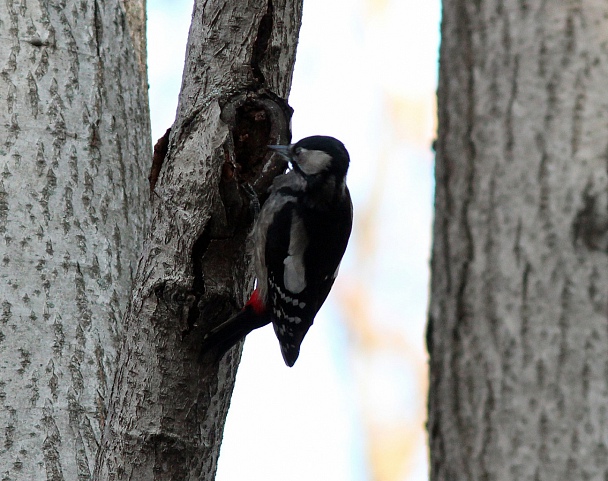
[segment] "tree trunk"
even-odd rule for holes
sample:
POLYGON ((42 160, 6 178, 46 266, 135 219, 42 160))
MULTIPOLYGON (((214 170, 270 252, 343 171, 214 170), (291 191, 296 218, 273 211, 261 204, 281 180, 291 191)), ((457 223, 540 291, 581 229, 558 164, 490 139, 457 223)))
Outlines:
MULTIPOLYGON (((0 2, 0 196, 0 404, 0 470, 3 480, 31 479, 78 480, 90 479, 107 412, 105 406, 115 370, 118 341, 123 335, 121 320, 128 304, 136 258, 140 252, 145 224, 146 178, 149 159, 149 119, 141 19, 134 15, 126 20, 121 1, 85 2, 74 0, 32 2, 9 0, 0 2)), ((130 0, 131 6, 142 11, 144 1, 130 0)))
POLYGON ((164 480, 210 480, 214 479, 224 423, 240 355, 240 345, 217 363, 213 353, 200 353, 199 345, 205 332, 241 307, 254 284, 245 243, 253 219, 244 184, 251 184, 258 193, 263 193, 279 167, 268 162, 267 144, 288 142, 290 111, 285 103, 290 87, 301 15, 301 0, 261 0, 243 1, 196 0, 188 43, 186 63, 176 121, 164 142, 158 146, 152 177, 152 225, 137 272, 133 299, 125 321, 126 335, 110 400, 109 417, 99 455, 95 479, 164 480))
POLYGON ((431 370, 428 423, 432 480, 574 480, 607 478, 608 384, 608 173, 608 100, 605 93, 608 74, 608 5, 600 1, 553 2, 444 0, 439 90, 439 132, 437 144, 436 203, 428 342, 431 370))

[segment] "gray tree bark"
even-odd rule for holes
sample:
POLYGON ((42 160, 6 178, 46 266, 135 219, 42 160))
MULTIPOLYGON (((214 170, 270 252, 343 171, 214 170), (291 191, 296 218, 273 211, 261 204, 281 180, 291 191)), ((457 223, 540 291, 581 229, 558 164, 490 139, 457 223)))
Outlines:
MULTIPOLYGON (((0 2, 0 460, 0 475, 3 480, 85 480, 91 477, 101 435, 107 416, 106 404, 116 366, 117 344, 123 333, 121 321, 129 299, 135 263, 140 253, 146 221, 147 185, 145 179, 151 150, 142 16, 125 16, 121 1, 85 2, 74 0, 39 1, 11 0, 0 2)), ((130 0, 131 7, 143 11, 143 0, 130 0)))
POLYGON ((604 1, 534 2, 519 0, 444 0, 443 9, 436 177, 436 202, 428 340, 431 373, 428 422, 432 480, 603 480, 608 478, 608 136, 608 98, 605 91, 608 74, 608 5, 604 1))
POLYGON ((133 299, 125 321, 125 339, 110 400, 109 416, 94 478, 100 480, 210 480, 214 479, 224 423, 241 349, 239 345, 218 364, 212 353, 205 353, 200 363, 200 342, 205 332, 241 307, 254 283, 245 244, 252 219, 243 184, 248 183, 262 194, 275 172, 267 154, 267 144, 288 141, 290 112, 285 103, 290 88, 302 8, 301 0, 261 0, 239 1, 199 0, 195 2, 177 118, 168 136, 159 144, 152 179, 152 223, 137 272, 133 299))

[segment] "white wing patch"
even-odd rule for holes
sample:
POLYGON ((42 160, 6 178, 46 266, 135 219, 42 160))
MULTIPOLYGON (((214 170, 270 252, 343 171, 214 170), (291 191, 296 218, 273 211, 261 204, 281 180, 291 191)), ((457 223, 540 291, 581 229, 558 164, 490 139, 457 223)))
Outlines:
POLYGON ((290 243, 288 249, 288 255, 284 261, 284 285, 286 289, 292 293, 297 294, 303 291, 306 287, 306 280, 304 262, 304 254, 308 241, 302 219, 293 211, 290 232, 290 243))
MULTIPOLYGON (((267 240, 266 238, 269 227, 275 219, 275 214, 283 208, 288 203, 296 202, 296 197, 287 195, 288 196, 271 195, 264 204, 259 215, 252 233, 254 249, 253 255, 254 265, 258 283, 258 287, 262 301, 266 304, 268 291, 268 283, 272 283, 272 280, 267 278, 267 269, 265 256, 265 252, 267 240)), ((274 190, 276 186, 289 185, 290 178, 288 174, 276 177, 272 189, 274 190)), ((295 179, 295 174, 291 176, 291 180, 295 179)))

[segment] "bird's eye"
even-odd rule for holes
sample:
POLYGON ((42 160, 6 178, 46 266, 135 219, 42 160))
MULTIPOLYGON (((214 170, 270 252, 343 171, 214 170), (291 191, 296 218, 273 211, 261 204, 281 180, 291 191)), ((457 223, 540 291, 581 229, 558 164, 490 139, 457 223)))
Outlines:
POLYGON ((300 155, 302 151, 302 148, 301 147, 297 147, 294 149, 294 153, 297 155, 300 155))

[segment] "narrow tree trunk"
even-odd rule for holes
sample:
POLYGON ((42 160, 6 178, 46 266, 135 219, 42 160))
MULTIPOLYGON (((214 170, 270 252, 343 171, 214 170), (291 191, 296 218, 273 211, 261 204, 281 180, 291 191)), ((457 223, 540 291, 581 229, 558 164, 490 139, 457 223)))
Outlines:
POLYGON ((608 210, 608 98, 605 91, 608 74, 608 5, 601 1, 553 2, 444 0, 443 9, 436 178, 437 184, 428 344, 431 360, 431 381, 429 397, 429 432, 432 480, 575 480, 608 478, 608 428, 608 210))
MULTIPOLYGON (((126 21, 121 1, 87 2, 72 0, 38 2, 9 0, 0 3, 0 472, 3 480, 89 480, 107 414, 105 405, 115 370, 118 341, 123 332, 121 321, 127 305, 135 263, 141 247, 145 221, 146 171, 150 149, 148 111, 143 42, 131 33, 143 29, 132 19, 126 21)), ((143 0, 130 0, 131 6, 143 8, 143 0)))
POLYGON ((99 456, 96 479, 163 480, 213 480, 225 420, 240 354, 240 345, 217 364, 212 353, 205 353, 199 364, 200 342, 206 330, 240 308, 253 284, 245 241, 253 219, 243 185, 249 182, 261 194, 271 177, 265 170, 268 143, 287 142, 289 111, 284 102, 289 92, 301 15, 301 0, 203 1, 195 2, 177 118, 169 136, 166 155, 160 143, 151 180, 153 213, 151 228, 138 269, 132 305, 126 318, 126 336, 109 406, 110 416, 99 456))

